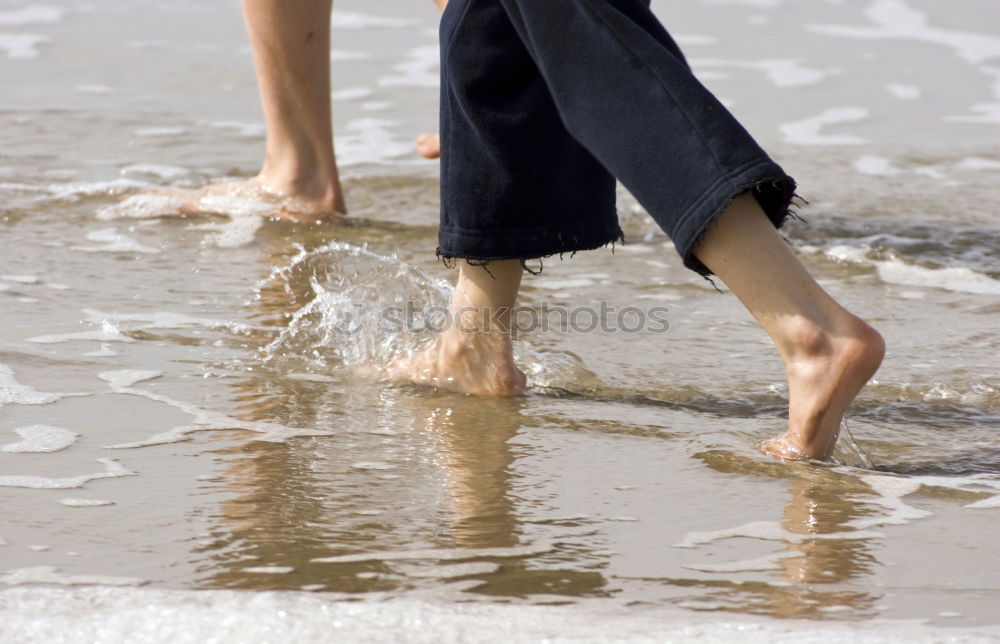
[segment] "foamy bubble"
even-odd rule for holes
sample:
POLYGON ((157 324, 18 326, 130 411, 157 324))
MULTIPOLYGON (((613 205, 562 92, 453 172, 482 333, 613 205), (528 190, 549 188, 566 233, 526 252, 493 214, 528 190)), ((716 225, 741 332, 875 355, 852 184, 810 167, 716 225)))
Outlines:
POLYGON ((851 135, 822 134, 822 130, 825 125, 831 125, 856 122, 865 120, 870 115, 866 109, 858 107, 843 107, 841 108, 830 108, 815 116, 798 121, 782 124, 780 130, 787 141, 802 145, 854 145, 864 143, 865 139, 851 135))
POLYGON ((435 45, 418 47, 407 54, 407 60, 394 66, 395 70, 402 73, 399 75, 386 77, 379 79, 379 86, 393 86, 434 88, 439 87, 440 75, 438 71, 440 62, 440 52, 438 47, 435 45))
POLYGON ((348 101, 361 99, 370 97, 373 94, 371 88, 365 87, 347 87, 332 92, 331 95, 332 100, 337 101, 348 101))
POLYGON ((1000 170, 1000 160, 973 157, 964 159, 955 166, 960 169, 977 170, 1000 170))
POLYGON ((815 247, 805 246, 802 248, 821 252, 834 259, 874 267, 879 278, 884 282, 898 285, 937 288, 958 292, 989 295, 1000 294, 1000 282, 986 275, 965 267, 953 267, 931 268, 910 264, 895 258, 887 260, 876 260, 869 257, 870 248, 863 246, 844 245, 832 246, 822 250, 815 247))
POLYGON ((763 572, 783 569, 779 560, 805 557, 805 553, 792 551, 783 551, 762 557, 731 562, 713 563, 684 564, 682 567, 700 572, 725 573, 763 572))
POLYGON ((117 388, 130 387, 137 383, 154 379, 161 377, 163 373, 159 371, 141 370, 116 370, 99 373, 98 376, 101 380, 108 382, 112 388, 117 388))
POLYGON ((758 8, 775 8, 780 6, 781 2, 780 0, 704 0, 707 4, 720 5, 730 5, 751 7, 758 8))
POLYGON ((366 462, 357 462, 350 465, 351 469, 364 470, 388 470, 395 469, 396 466, 383 462, 373 462, 370 461, 366 462))
POLYGON ((97 84, 89 84, 87 85, 78 85, 75 89, 78 93, 103 95, 111 93, 115 90, 109 86, 97 84))
POLYGON ((168 216, 175 216, 187 204, 187 200, 178 195, 149 193, 133 195, 116 204, 98 209, 97 218, 101 220, 110 220, 126 218, 154 218, 168 216))
POLYGON ((790 543, 800 543, 804 541, 817 539, 832 540, 886 538, 883 533, 859 530, 828 533, 796 533, 788 531, 776 522, 768 521, 760 521, 747 523, 739 526, 712 531, 690 532, 679 542, 672 545, 677 548, 693 548, 729 538, 750 538, 762 540, 782 541, 790 543))
POLYGON ((967 504, 965 507, 970 508, 1000 508, 1000 495, 998 495, 967 504))
POLYGON ((385 110, 391 108, 394 104, 390 102, 384 101, 369 101, 361 104, 360 108, 364 111, 380 111, 385 110))
POLYGON ((136 136, 153 138, 166 137, 173 137, 182 135, 188 132, 186 128, 178 126, 156 126, 152 127, 147 127, 139 128, 133 131, 136 136))
POLYGON ((207 124, 212 128, 231 131, 240 136, 251 138, 263 138, 266 134, 266 129, 264 123, 254 122, 222 121, 214 121, 207 124))
POLYGON ((310 560, 315 563, 353 563, 375 561, 423 560, 461 560, 481 558, 521 558, 534 556, 547 553, 555 549, 552 544, 542 542, 535 544, 522 546, 472 549, 436 549, 375 552, 316 558, 310 560))
POLYGON ((342 159, 341 165, 355 165, 367 163, 378 163, 410 154, 412 150, 412 143, 400 141, 393 136, 391 129, 400 124, 396 121, 371 118, 363 118, 350 121, 343 129, 343 134, 338 133, 337 143, 338 163, 342 159))
POLYGON ((708 59, 694 58, 689 61, 701 77, 700 69, 729 68, 762 71, 772 83, 779 87, 798 87, 812 85, 818 83, 830 75, 839 73, 838 69, 829 68, 825 69, 806 67, 800 59, 772 58, 756 60, 742 60, 708 59))
POLYGON ((60 21, 66 12, 66 9, 45 5, 29 5, 17 10, 0 12, 0 26, 21 26, 29 24, 35 24, 54 23, 60 21))
POLYGON ((906 504, 902 498, 918 490, 921 485, 920 481, 909 478, 871 475, 859 477, 875 492, 875 496, 867 496, 859 497, 867 504, 881 506, 887 513, 881 516, 869 516, 853 519, 846 524, 859 529, 865 529, 878 526, 893 525, 903 525, 916 519, 925 518, 932 514, 928 511, 919 509, 906 504))
POLYGON ((886 85, 886 89, 895 97, 901 100, 914 100, 920 97, 922 93, 919 87, 911 85, 890 83, 886 85))
POLYGON ((30 584, 40 584, 62 586, 137 586, 145 583, 142 579, 124 577, 93 575, 68 575, 59 573, 57 568, 53 566, 39 566, 35 567, 14 569, 0 574, 0 584, 15 586, 30 584))
POLYGON ((0 276, 0 279, 10 282, 31 285, 39 283, 40 279, 36 276, 30 275, 11 275, 9 274, 0 276))
MULTIPOLYGON (((362 598, 333 594, 281 591, 170 590, 100 587, 67 589, 61 588, 21 587, 4 590, 0 618, 5 639, 14 642, 80 641, 197 642, 219 639, 220 625, 225 625, 225 641, 252 643, 274 641, 276 632, 289 641, 361 641, 379 644, 404 640, 418 644, 501 641, 516 644, 535 642, 669 642, 677 644, 789 644, 807 642, 830 644, 883 644, 897 641, 912 644, 983 642, 996 640, 996 627, 939 629, 921 621, 867 619, 863 621, 772 619, 722 612, 694 613, 663 604, 629 608, 608 599, 574 598, 574 605, 553 606, 508 602, 445 601, 434 595, 388 598, 381 596, 362 598)), ((696 608, 731 609, 730 603, 686 600, 683 604, 696 608)), ((533 595, 535 601, 567 600, 565 596, 533 595)), ((39 572, 19 579, 45 578, 39 572)), ((326 586, 308 585, 315 590, 326 586)))
POLYGON ((51 184, 48 189, 54 199, 74 202, 86 197, 102 197, 118 195, 131 190, 148 187, 148 183, 126 178, 120 178, 109 181, 77 182, 58 184, 51 184))
POLYGON ((88 252, 131 253, 152 254, 160 254, 160 249, 144 245, 131 238, 119 233, 113 227, 90 232, 85 235, 86 240, 102 244, 97 246, 71 246, 73 250, 88 252))
POLYGON ((114 501, 99 499, 67 498, 59 500, 61 504, 70 507, 98 507, 114 505, 114 501))
POLYGON ((28 426, 15 428, 13 432, 21 436, 22 440, 18 442, 5 444, 0 447, 0 451, 7 452, 28 452, 33 453, 61 451, 74 443, 80 434, 63 428, 46 425, 32 425, 28 426))
POLYGON ((124 176, 136 175, 147 176, 152 176, 164 180, 173 180, 189 174, 188 170, 182 167, 158 164, 132 164, 122 168, 120 173, 124 176))
POLYGON ((5 404, 37 405, 55 402, 61 398, 60 394, 41 392, 30 386, 19 383, 15 378, 12 369, 6 365, 0 364, 0 407, 5 404))
POLYGON ((83 353, 82 355, 86 357, 110 357, 117 356, 119 352, 111 348, 110 343, 101 343, 100 349, 83 353))
POLYGON ((925 14, 909 6, 902 0, 877 0, 863 13, 876 27, 863 27, 836 25, 808 25, 808 30, 818 33, 850 38, 883 40, 896 39, 919 41, 941 45, 952 48, 958 56, 975 65, 1000 57, 1000 38, 992 35, 933 27, 925 14))
POLYGON ((412 20, 397 18, 390 18, 355 12, 338 10, 332 14, 331 26, 333 29, 354 30, 376 27, 381 28, 401 28, 411 26, 414 24, 412 20))
POLYGON ((259 574, 287 574, 293 572, 296 568, 288 566, 256 566, 252 567, 243 568, 239 571, 246 573, 259 574))
POLYGON ((330 57, 332 61, 354 61, 371 59, 372 55, 365 52, 351 51, 332 49, 330 57))
POLYGON ((682 46, 704 46, 716 44, 718 42, 718 38, 714 36, 703 35, 699 34, 674 34, 673 37, 676 42, 682 46))
POLYGON ((6 52, 7 56, 12 59, 30 59, 38 57, 40 53, 38 47, 42 44, 50 40, 47 36, 32 34, 0 34, 0 51, 6 52))
POLYGON ((899 168, 895 167, 888 159, 874 156, 864 156, 855 160, 853 165, 856 170, 864 174, 879 176, 896 176, 902 172, 899 168))
POLYGON ((239 200, 234 197, 224 197, 211 204, 205 203, 210 199, 206 197, 199 201, 204 205, 211 205, 211 211, 229 214, 230 218, 226 222, 204 224, 195 228, 199 230, 215 231, 207 240, 221 248, 235 248, 244 246, 252 243, 256 236, 257 231, 264 225, 264 219, 260 215, 266 215, 275 211, 275 206, 247 200, 239 200))
POLYGON ((82 487, 92 480, 133 476, 138 474, 126 468, 116 460, 104 458, 97 461, 105 465, 105 471, 96 473, 64 478, 55 478, 25 475, 8 475, 0 476, 0 487, 15 487, 39 489, 69 489, 82 487))

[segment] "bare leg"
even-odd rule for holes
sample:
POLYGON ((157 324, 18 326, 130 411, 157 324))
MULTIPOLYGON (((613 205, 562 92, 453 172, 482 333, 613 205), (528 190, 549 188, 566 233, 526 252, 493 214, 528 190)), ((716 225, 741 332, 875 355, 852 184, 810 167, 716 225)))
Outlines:
POLYGON ((504 396, 524 393, 525 377, 514 364, 510 334, 510 311, 515 303, 522 275, 522 264, 516 260, 490 262, 488 270, 462 261, 455 293, 451 306, 451 325, 438 336, 431 345, 412 356, 395 361, 386 370, 390 377, 472 394, 504 396))
POLYGON ((878 368, 884 355, 884 341, 877 332, 834 300, 815 282, 768 220, 752 197, 745 195, 735 201, 708 232, 695 251, 696 256, 726 283, 771 337, 785 363, 789 386, 789 422, 787 432, 763 444, 761 449, 769 455, 789 459, 826 458, 833 452, 843 412, 878 368))
POLYGON ((330 91, 330 14, 333 0, 297 0, 293 2, 277 2, 273 0, 243 0, 244 16, 254 59, 260 97, 266 124, 266 156, 259 174, 249 181, 218 183, 194 190, 171 188, 131 197, 117 207, 127 216, 157 216, 251 212, 263 216, 309 222, 328 220, 346 212, 334 153, 330 91))
POLYGON ((318 209, 330 212, 345 212, 334 151, 330 93, 330 15, 333 0, 299 0, 289 3, 270 0, 243 0, 243 9, 253 53, 260 95, 267 128, 266 159, 256 181, 278 193, 313 202, 318 209))

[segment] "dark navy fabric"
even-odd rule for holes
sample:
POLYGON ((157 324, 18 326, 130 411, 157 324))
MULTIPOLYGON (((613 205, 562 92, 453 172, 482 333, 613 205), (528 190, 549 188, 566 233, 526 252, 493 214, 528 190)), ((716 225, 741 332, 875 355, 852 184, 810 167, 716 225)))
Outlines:
POLYGON ((647 0, 450 0, 441 24, 441 220, 438 255, 473 260, 526 259, 595 248, 622 238, 615 209, 615 177, 622 182, 671 238, 687 266, 706 276, 710 272, 691 252, 709 226, 736 196, 751 190, 776 227, 786 218, 796 185, 691 72, 680 49, 652 13, 647 0))

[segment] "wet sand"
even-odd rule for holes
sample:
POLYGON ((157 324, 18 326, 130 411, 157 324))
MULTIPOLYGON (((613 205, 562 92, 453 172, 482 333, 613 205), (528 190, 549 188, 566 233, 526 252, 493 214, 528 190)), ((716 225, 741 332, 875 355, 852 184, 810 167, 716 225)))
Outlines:
POLYGON ((532 390, 517 400, 485 400, 359 379, 357 365, 383 362, 432 336, 378 325, 380 311, 409 303, 423 312, 446 301, 454 274, 436 261, 437 166, 414 155, 410 139, 436 125, 436 16, 431 2, 337 0, 333 47, 335 120, 351 216, 341 227, 262 222, 236 201, 228 218, 157 218, 124 198, 161 186, 192 187, 256 172, 264 135, 238 7, 173 0, 147 8, 100 0, 85 6, 0 4, 0 71, 10 89, 0 97, 0 428, 0 639, 59 642, 85 624, 90 640, 129 631, 154 641, 185 620, 204 629, 259 614, 256 626, 233 626, 231 641, 345 628, 361 639, 509 639, 676 640, 985 641, 997 638, 1000 566, 994 531, 1000 496, 1000 225, 996 218, 1000 84, 1000 8, 986 0, 964 0, 958 12, 921 0, 802 4, 785 1, 653 3, 699 73, 799 181, 807 203, 785 234, 823 286, 883 332, 890 349, 882 369, 848 414, 850 434, 831 465, 781 464, 758 455, 754 445, 781 428, 786 403, 782 367, 767 339, 734 299, 682 268, 669 242, 625 192, 619 204, 627 245, 546 261, 542 275, 526 277, 522 304, 557 312, 584 306, 660 310, 666 329, 524 329, 516 348, 532 390))

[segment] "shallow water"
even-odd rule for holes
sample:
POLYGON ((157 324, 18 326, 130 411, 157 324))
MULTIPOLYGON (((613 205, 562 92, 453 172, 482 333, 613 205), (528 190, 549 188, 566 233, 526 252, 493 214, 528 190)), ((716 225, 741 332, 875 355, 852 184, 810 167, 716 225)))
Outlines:
POLYGON ((150 7, 98 0, 38 6, 0 1, 0 227, 0 500, 1 632, 24 641, 69 639, 74 618, 89 617, 96 639, 137 620, 166 629, 172 613, 212 623, 233 618, 255 601, 267 628, 281 628, 281 610, 306 620, 303 632, 319 632, 328 617, 380 616, 384 600, 434 632, 480 639, 516 623, 515 637, 653 637, 626 620, 660 620, 669 636, 719 639, 799 633, 820 639, 923 637, 928 623, 972 642, 997 633, 1000 580, 995 524, 1000 502, 1000 227, 995 205, 1000 174, 1000 6, 989 0, 964 0, 950 10, 928 0, 799 3, 788 0, 654 2, 700 74, 801 183, 803 219, 786 227, 787 238, 824 286, 886 335, 890 351, 882 369, 851 410, 835 465, 784 464, 759 456, 754 445, 781 429, 786 400, 782 368, 766 338, 734 299, 681 267, 669 242, 624 192, 620 209, 627 245, 545 261, 543 274, 525 279, 522 303, 549 312, 547 329, 524 327, 517 349, 532 391, 518 400, 485 400, 362 379, 356 367, 384 361, 429 339, 434 319, 414 318, 410 334, 382 324, 381 311, 410 303, 423 313, 447 301, 452 273, 435 260, 437 165, 414 158, 409 139, 436 124, 435 16, 429 2, 339 0, 333 39, 335 117, 351 217, 342 227, 260 223, 247 203, 225 204, 233 218, 158 219, 124 198, 156 186, 191 186, 254 173, 264 135, 238 6, 172 0, 150 7), (559 316, 605 303, 616 317, 627 306, 646 316, 644 331, 562 329, 559 316), (477 632, 455 602, 481 602, 477 632), (194 593, 231 589, 315 593, 233 595, 194 593))

